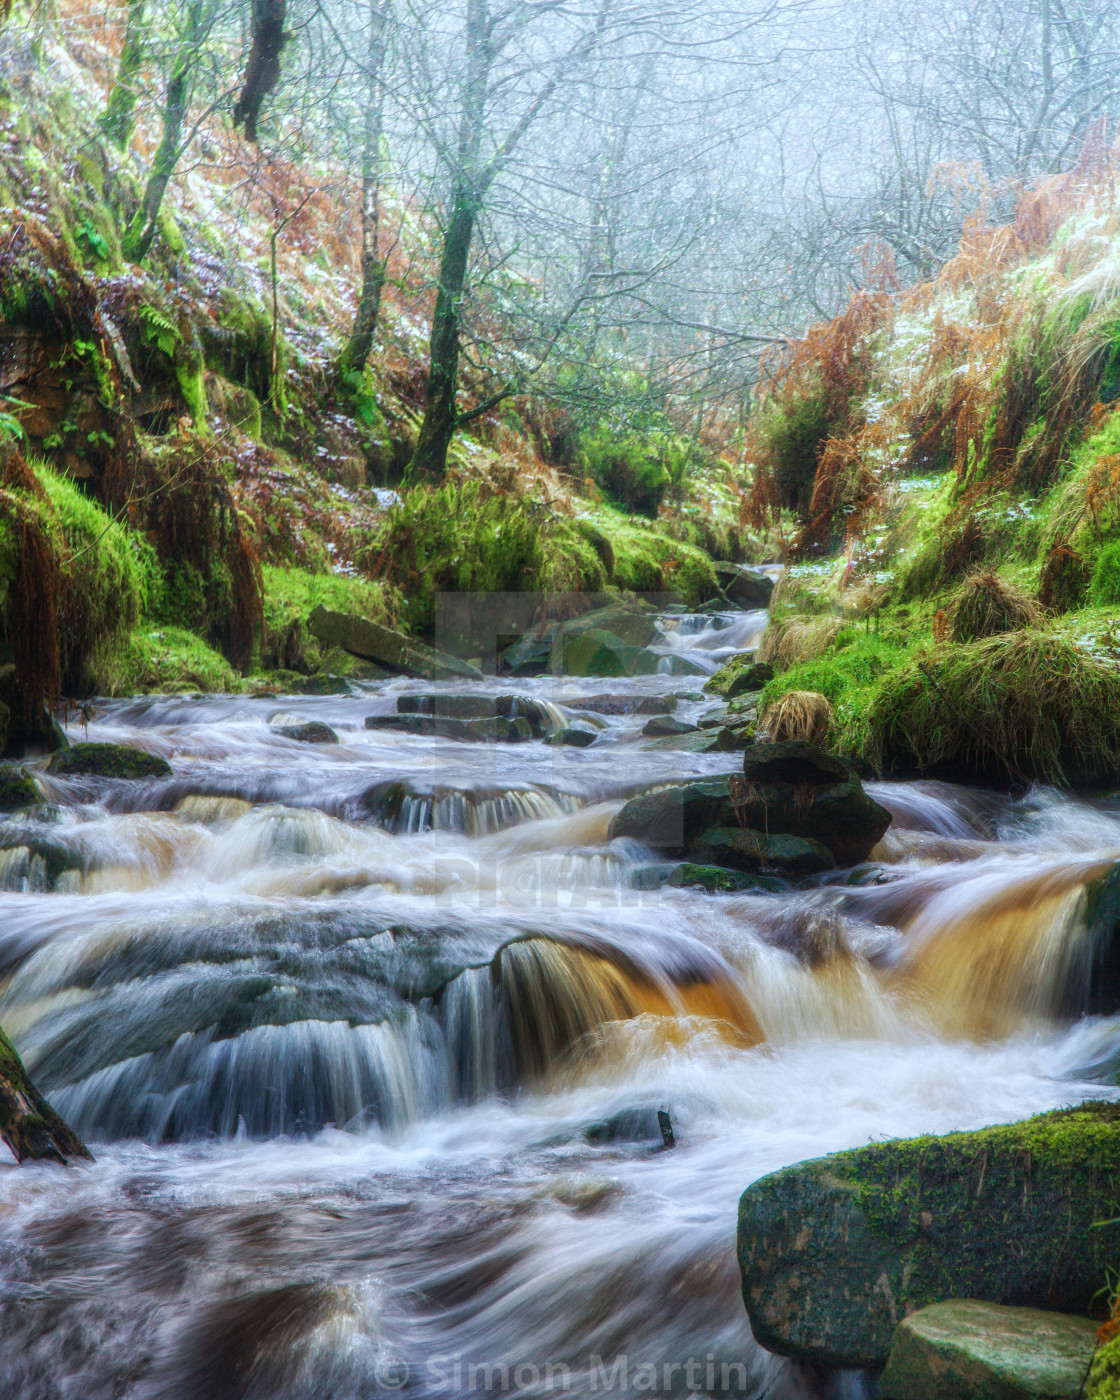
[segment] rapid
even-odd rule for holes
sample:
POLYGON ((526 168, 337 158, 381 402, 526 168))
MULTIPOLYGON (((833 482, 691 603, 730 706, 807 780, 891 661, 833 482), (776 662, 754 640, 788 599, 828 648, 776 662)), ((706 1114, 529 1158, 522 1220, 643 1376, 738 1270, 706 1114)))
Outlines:
MULTIPOLYGON (((0 1166, 0 1397, 193 1400, 582 1394, 729 1395, 789 1400, 821 1394, 821 1382, 754 1345, 741 1301, 734 1248, 737 1197, 752 1180, 783 1165, 875 1139, 974 1127, 1108 1094, 1120 1061, 1120 1020, 1083 1014, 1091 947, 1085 888, 1120 860, 1120 802, 1079 800, 1042 787, 1013 797, 932 782, 868 784, 895 820, 868 865, 789 893, 717 895, 661 884, 665 862, 633 840, 608 840, 610 819, 628 797, 652 784, 736 769, 742 754, 674 750, 641 735, 647 715, 579 710, 587 698, 680 695, 676 715, 695 720, 712 707, 696 678, 661 674, 635 679, 369 683, 342 697, 157 696, 102 704, 70 737, 127 742, 169 758, 174 777, 140 781, 41 778, 51 803, 35 817, 0 821, 0 1017, 38 1086, 96 1152, 92 1167, 0 1166), (537 698, 553 726, 576 713, 602 730, 592 747, 465 743, 364 726, 407 693, 485 689, 537 698), (302 744, 279 731, 312 718, 333 726, 340 744, 302 744)), ((708 672, 759 635, 764 614, 664 617, 661 650, 708 672)))

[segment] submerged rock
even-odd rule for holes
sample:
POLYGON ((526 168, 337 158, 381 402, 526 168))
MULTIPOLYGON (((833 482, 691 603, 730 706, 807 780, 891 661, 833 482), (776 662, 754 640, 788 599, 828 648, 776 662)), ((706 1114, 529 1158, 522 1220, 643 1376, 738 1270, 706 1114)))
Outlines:
POLYGON ((582 748, 588 747, 595 742, 601 731, 588 723, 577 720, 567 725, 552 736, 549 742, 560 745, 582 748))
POLYGON ((319 744, 339 744, 338 734, 328 725, 319 721, 309 721, 298 725, 277 726, 277 732, 286 738, 306 743, 319 744))
POLYGON ((1094 1103, 980 1131, 875 1144, 786 1168, 755 1181, 741 1196, 737 1247, 744 1297, 754 1336, 765 1347, 781 1354, 841 1367, 878 1367, 886 1363, 895 1327, 910 1313, 947 1298, 966 1298, 1087 1314, 1116 1252, 1117 1230, 1097 1227, 1115 1216, 1116 1181, 1120 1179, 1120 1104, 1094 1103))
POLYGON ((476 667, 358 615, 333 611, 319 605, 308 618, 308 629, 325 648, 337 646, 350 653, 377 663, 391 671, 426 679, 482 679, 482 672, 476 667))
POLYGON ((92 775, 115 778, 134 779, 171 776, 172 767, 164 758, 133 747, 111 743, 84 742, 75 744, 54 754, 48 767, 48 772, 55 776, 81 776, 92 775))
POLYGON ((901 1321, 895 1333, 881 1383, 882 1400, 956 1400, 963 1396, 1001 1400, 1079 1400, 1096 1346, 1097 1324, 1089 1319, 1031 1308, 1003 1306, 972 1299, 951 1299, 923 1308, 901 1321))

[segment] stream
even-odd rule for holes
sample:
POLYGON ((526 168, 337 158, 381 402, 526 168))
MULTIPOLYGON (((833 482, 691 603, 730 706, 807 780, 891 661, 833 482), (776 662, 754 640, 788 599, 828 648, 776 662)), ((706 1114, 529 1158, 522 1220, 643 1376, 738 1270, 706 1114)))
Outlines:
MULTIPOLYGON (((1120 1062, 1120 1021, 1066 1015, 1070 970, 1087 957, 1083 886, 1120 858, 1120 802, 1085 802, 1042 787, 1016 797, 930 782, 868 784, 895 822, 856 882, 835 873, 796 893, 719 895, 659 884, 657 855, 606 833, 623 800, 651 784, 739 768, 742 754, 671 750, 641 736, 647 714, 581 713, 602 727, 591 747, 456 742, 364 726, 366 716, 392 714, 402 693, 484 691, 536 697, 553 726, 590 697, 698 696, 704 678, 661 674, 633 679, 370 683, 343 697, 158 696, 103 703, 70 737, 131 743, 170 759, 174 777, 147 781, 42 778, 52 805, 42 816, 1 822, 0 1018, 38 1085, 95 1150, 93 1167, 0 1166, 0 1396, 84 1400, 346 1400, 385 1395, 730 1395, 789 1400, 823 1394, 820 1381, 754 1345, 740 1296, 734 1245, 737 1197, 752 1180, 783 1165, 874 1140, 979 1126, 1106 1094, 1120 1062), (312 718, 333 726, 342 742, 311 746, 278 731, 312 718), (668 1111, 676 1145, 665 1148, 657 1110, 668 1111)), ((708 672, 759 635, 765 614, 665 616, 660 647, 708 672)), ((675 715, 695 721, 713 701, 682 698, 675 715)), ((859 1394, 857 1378, 839 1379, 832 1392, 859 1394)))

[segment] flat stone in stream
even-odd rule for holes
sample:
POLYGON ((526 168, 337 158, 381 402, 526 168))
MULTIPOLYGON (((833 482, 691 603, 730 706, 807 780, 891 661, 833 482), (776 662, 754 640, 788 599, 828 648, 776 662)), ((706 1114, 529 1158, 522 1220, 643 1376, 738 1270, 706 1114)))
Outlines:
POLYGON ((903 1320, 896 1329, 881 1383, 882 1400, 956 1400, 965 1395, 971 1400, 1079 1400, 1096 1346, 1097 1323, 1085 1318, 1030 1308, 1004 1306, 971 1299, 951 1299, 923 1308, 903 1320))
POLYGON ((533 737, 540 738, 552 728, 552 714, 546 705, 531 697, 515 694, 492 695, 473 693, 424 693, 398 697, 397 715, 412 715, 454 720, 513 720, 520 717, 528 722, 533 737))
POLYGON ((529 721, 523 717, 508 718, 499 716, 489 718, 455 719, 437 715, 401 714, 366 716, 365 724, 366 729, 398 731, 426 737, 441 738, 474 743, 517 743, 529 741, 534 737, 529 721))
POLYGON ((994 1303, 1087 1314, 1116 1255, 1118 1231, 1098 1224, 1115 1218, 1120 1166, 1120 1104, 1089 1103, 1014 1123, 971 1132, 878 1143, 792 1166, 761 1178, 746 1189, 739 1204, 738 1249, 744 1298, 753 1333, 762 1346, 784 1355, 835 1367, 876 1368, 887 1363, 895 1328, 911 1313, 947 1298, 972 1298, 994 1303))
POLYGON ((575 720, 551 736, 548 742, 558 745, 581 748, 586 748, 593 744, 602 732, 586 722, 575 720))
POLYGON ((93 775, 112 778, 133 779, 163 777, 172 775, 172 767, 164 758, 133 747, 111 743, 85 742, 75 744, 54 754, 48 766, 48 773, 65 777, 93 775))
POLYGON ((326 647, 337 646, 352 654, 380 664, 390 671, 426 679, 482 679, 482 672, 472 665, 358 615, 333 611, 319 605, 308 618, 308 630, 326 647))
POLYGON ((621 695, 605 695, 562 701, 564 707, 571 711, 579 711, 618 716, 639 714, 644 715, 666 715, 671 713, 677 704, 677 697, 650 696, 644 697, 621 695))

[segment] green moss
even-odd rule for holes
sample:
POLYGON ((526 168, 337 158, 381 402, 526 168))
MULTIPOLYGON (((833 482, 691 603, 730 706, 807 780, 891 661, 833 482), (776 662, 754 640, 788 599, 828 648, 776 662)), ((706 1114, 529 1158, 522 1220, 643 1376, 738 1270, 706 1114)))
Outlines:
POLYGON ((193 368, 178 362, 175 367, 175 374, 184 400, 191 414, 195 428, 200 434, 208 435, 207 411, 208 407, 205 390, 203 369, 201 365, 193 368))
POLYGON ((1099 1345, 1093 1357, 1084 1393, 1085 1400, 1120 1400, 1120 1336, 1116 1336, 1099 1345))
POLYGON ((386 583, 365 578, 313 573, 302 569, 266 565, 263 569, 264 587, 264 612, 266 625, 276 632, 284 631, 295 620, 305 621, 314 608, 321 605, 333 611, 355 613, 386 626, 394 625, 396 601, 386 583))
POLYGON ((589 517, 610 544, 613 564, 609 581, 622 589, 643 592, 675 591, 687 604, 696 605, 716 594, 717 582, 711 559, 701 549, 673 538, 657 525, 644 523, 608 510, 598 510, 589 517))
POLYGON ((172 626, 135 629, 105 663, 103 693, 110 695, 127 695, 151 692, 175 692, 186 691, 227 692, 241 689, 240 678, 223 656, 213 650, 191 632, 172 626))
POLYGON ((0 811, 7 812, 35 805, 42 800, 42 795, 34 778, 24 769, 5 766, 0 769, 0 811))

